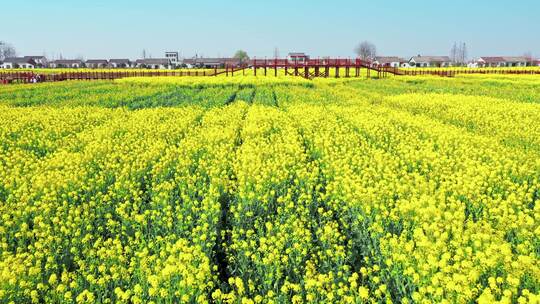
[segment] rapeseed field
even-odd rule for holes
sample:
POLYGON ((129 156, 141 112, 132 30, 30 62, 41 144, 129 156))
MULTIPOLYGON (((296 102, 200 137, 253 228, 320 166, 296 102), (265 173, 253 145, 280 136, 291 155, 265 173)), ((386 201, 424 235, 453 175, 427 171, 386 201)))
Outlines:
POLYGON ((305 79, 281 77, 134 78, 112 81, 50 83, 0 87, 0 303, 456 303, 540 303, 540 78, 535 76, 467 75, 450 79, 431 77, 396 77, 388 79, 305 79))

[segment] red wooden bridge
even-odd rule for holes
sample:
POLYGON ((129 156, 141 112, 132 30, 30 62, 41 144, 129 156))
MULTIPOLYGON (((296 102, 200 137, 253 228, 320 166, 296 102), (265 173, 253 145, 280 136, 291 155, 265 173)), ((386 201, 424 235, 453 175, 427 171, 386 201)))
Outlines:
POLYGON ((253 69, 255 77, 259 70, 262 70, 263 75, 268 76, 268 70, 273 70, 274 77, 278 75, 278 69, 284 70, 285 75, 300 76, 309 79, 317 77, 325 77, 323 78, 333 77, 337 78, 344 77, 359 77, 362 75, 361 70, 365 68, 367 77, 371 77, 371 73, 376 73, 379 78, 385 77, 389 74, 399 75, 403 75, 399 69, 374 66, 371 62, 358 59, 309 59, 302 61, 293 61, 286 59, 266 59, 260 60, 254 59, 249 62, 248 66, 253 69))

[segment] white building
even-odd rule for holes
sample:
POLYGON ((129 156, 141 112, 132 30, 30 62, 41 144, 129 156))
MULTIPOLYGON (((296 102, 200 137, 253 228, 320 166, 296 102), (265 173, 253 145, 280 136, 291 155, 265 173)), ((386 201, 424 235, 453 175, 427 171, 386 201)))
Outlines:
POLYGON ((178 66, 180 63, 179 56, 179 52, 166 52, 165 54, 165 58, 170 60, 170 64, 174 67, 178 66))
POLYGON ((452 65, 449 56, 425 56, 417 55, 419 56, 412 57, 409 61, 410 66, 415 67, 449 67, 452 65))
POLYGON ((467 63, 467 67, 470 68, 478 68, 478 66, 479 66, 477 61, 471 61, 467 63))
POLYGON ((29 58, 23 57, 11 57, 13 58, 8 58, 4 59, 4 61, 1 66, 4 69, 19 69, 17 68, 26 69, 33 69, 37 66, 34 60, 29 58))
POLYGON ((287 58, 290 63, 303 64, 307 62, 310 58, 309 56, 304 53, 298 52, 292 52, 288 54, 287 58))
POLYGON ((401 68, 410 68, 411 66, 409 62, 402 62, 400 65, 401 68))

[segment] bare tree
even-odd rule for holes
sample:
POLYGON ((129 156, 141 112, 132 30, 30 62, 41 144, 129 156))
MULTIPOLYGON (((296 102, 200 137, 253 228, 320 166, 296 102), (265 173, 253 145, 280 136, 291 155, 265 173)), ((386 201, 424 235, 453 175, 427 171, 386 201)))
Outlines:
POLYGON ((456 42, 454 42, 454 44, 451 49, 450 54, 450 58, 453 64, 457 64, 458 62, 458 47, 456 42))
POLYGON ((274 49, 274 57, 275 59, 279 58, 280 55, 279 50, 276 46, 274 49))
POLYGON ((454 42, 450 52, 450 58, 454 65, 465 65, 467 61, 468 57, 468 52, 467 48, 466 43, 462 42, 458 43, 454 42))
POLYGON ((465 42, 462 42, 460 49, 460 64, 465 65, 467 61, 468 57, 468 53, 467 46, 465 42))
POLYGON ((534 63, 534 58, 532 54, 533 53, 529 51, 524 53, 524 57, 525 57, 527 62, 527 66, 532 66, 534 63))
POLYGON ((3 41, 0 41, 0 60, 4 60, 5 58, 14 57, 18 54, 17 53, 15 47, 8 43, 3 41))
POLYGON ((376 56, 376 46, 372 43, 368 41, 363 41, 354 50, 357 55, 363 60, 370 60, 375 58, 376 56))

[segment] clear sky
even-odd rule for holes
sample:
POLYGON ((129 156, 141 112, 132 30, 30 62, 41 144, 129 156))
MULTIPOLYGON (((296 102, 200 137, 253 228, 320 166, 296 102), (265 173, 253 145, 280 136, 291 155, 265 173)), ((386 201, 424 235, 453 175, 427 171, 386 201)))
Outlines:
POLYGON ((540 0, 457 0, 449 1, 423 0, 319 1, 251 0, 220 1, 214 0, 177 1, 169 0, 18 0, 2 2, 0 13, 0 38, 15 45, 20 55, 40 55, 44 53, 53 58, 61 53, 64 58, 80 56, 86 58, 138 58, 144 49, 154 57, 163 57, 165 50, 177 50, 186 58, 196 54, 207 56, 231 56, 237 48, 246 50, 250 56, 272 57, 276 46, 283 58, 290 51, 306 52, 313 56, 354 56, 353 49, 358 42, 368 40, 376 44, 379 54, 409 56, 418 54, 429 55, 447 55, 454 41, 464 41, 468 45, 470 57, 497 55, 523 55, 526 51, 540 57, 540 0))

